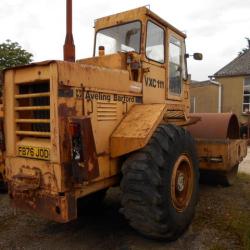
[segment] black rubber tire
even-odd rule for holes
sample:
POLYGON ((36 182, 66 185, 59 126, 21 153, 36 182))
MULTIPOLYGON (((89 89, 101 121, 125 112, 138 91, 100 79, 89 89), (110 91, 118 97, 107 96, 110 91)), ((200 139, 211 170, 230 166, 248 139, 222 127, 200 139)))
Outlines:
POLYGON ((8 191, 8 187, 6 182, 5 181, 5 180, 1 174, 0 175, 0 193, 7 193, 8 191))
POLYGON ((130 155, 124 163, 122 168, 123 178, 121 182, 122 198, 122 207, 121 211, 128 220, 132 227, 145 236, 156 239, 175 240, 185 231, 191 222, 195 212, 195 208, 198 200, 199 178, 198 162, 195 147, 194 141, 190 133, 182 128, 169 124, 167 125, 160 125, 157 129, 147 145, 142 149, 130 155), (192 163, 193 179, 193 184, 191 197, 187 206, 182 212, 178 211, 173 204, 171 194, 171 179, 174 166, 178 158, 182 154, 187 155, 192 163))
POLYGON ((202 171, 201 174, 201 182, 203 182, 207 184, 220 185, 227 187, 231 186, 234 184, 237 177, 238 169, 238 164, 231 169, 231 170, 226 172, 216 171, 202 171))

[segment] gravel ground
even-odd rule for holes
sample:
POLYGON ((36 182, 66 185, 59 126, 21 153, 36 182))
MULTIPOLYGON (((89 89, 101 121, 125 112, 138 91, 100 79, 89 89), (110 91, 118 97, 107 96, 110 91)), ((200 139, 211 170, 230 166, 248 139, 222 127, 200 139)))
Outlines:
MULTIPOLYGON (((174 242, 159 242, 146 239, 129 227, 126 221, 118 211, 120 204, 120 192, 119 188, 114 188, 108 191, 102 210, 98 213, 92 214, 85 214, 77 220, 66 224, 60 224, 49 221, 32 214, 28 214, 21 211, 15 211, 9 207, 9 202, 7 194, 0 194, 0 249, 59 249, 128 250, 152 250, 179 249, 196 250, 250 249, 250 176, 244 174, 240 174, 234 186, 226 188, 219 186, 209 186, 204 184, 200 186, 200 199, 197 208, 195 217, 191 225, 184 235, 174 242)), ((245 171, 247 167, 250 156, 240 166, 240 171, 245 171)))

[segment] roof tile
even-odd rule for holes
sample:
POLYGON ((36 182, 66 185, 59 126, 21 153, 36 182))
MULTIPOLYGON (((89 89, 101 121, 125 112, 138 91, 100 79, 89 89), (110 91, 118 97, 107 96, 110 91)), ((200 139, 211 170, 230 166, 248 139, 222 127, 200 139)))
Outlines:
POLYGON ((233 60, 229 63, 214 74, 214 77, 231 76, 246 75, 250 75, 250 50, 249 48, 246 52, 240 55, 233 60))

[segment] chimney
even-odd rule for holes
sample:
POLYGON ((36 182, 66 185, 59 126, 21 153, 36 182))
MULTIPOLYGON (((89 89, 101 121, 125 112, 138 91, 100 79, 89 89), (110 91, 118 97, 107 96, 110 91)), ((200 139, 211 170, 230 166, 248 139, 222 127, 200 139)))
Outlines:
POLYGON ((66 61, 75 62, 75 48, 73 36, 72 31, 72 0, 66 0, 66 34, 64 48, 64 60, 66 61))

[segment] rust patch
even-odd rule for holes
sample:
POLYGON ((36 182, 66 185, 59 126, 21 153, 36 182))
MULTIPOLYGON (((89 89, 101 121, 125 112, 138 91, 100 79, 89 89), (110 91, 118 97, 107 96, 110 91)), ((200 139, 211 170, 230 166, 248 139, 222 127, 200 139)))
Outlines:
POLYGON ((73 177, 72 168, 72 163, 70 162, 66 162, 68 163, 63 163, 61 164, 62 182, 62 190, 70 190, 68 189, 72 188, 73 184, 73 180, 72 175, 73 177))
POLYGON ((60 148, 61 146, 61 152, 63 152, 63 154, 61 154, 61 158, 62 162, 68 162, 70 160, 71 156, 71 145, 70 141, 71 139, 69 133, 69 129, 68 118, 61 118, 60 121, 60 134, 62 137, 60 136, 60 141, 62 142, 60 148))
POLYGON ((64 223, 72 220, 77 218, 77 211, 76 198, 72 195, 68 193, 65 194, 52 196, 53 195, 40 191, 24 191, 22 192, 15 190, 13 186, 9 184, 9 191, 11 200, 11 205, 17 208, 36 213, 48 219, 59 222, 64 223))
POLYGON ((40 176, 34 176, 20 173, 14 176, 13 177, 13 182, 16 190, 23 191, 31 190, 35 190, 39 188, 40 184, 40 176))
POLYGON ((84 160, 84 164, 86 164, 87 170, 86 175, 87 173, 86 179, 89 180, 93 179, 99 176, 99 168, 97 155, 96 150, 93 133, 91 123, 91 121, 89 117, 88 117, 83 120, 82 121, 82 135, 83 141, 85 145, 83 148, 84 160))
POLYGON ((5 141, 4 137, 5 139, 4 132, 4 128, 3 121, 4 123, 3 118, 0 118, 0 149, 1 151, 5 151, 5 141))
POLYGON ((12 177, 12 181, 11 182, 13 186, 16 191, 24 191, 35 190, 39 188, 41 184, 41 172, 40 170, 35 168, 31 168, 23 166, 20 170, 20 172, 12 177))
POLYGON ((63 88, 59 88, 58 91, 58 97, 64 97, 69 98, 73 97, 73 89, 71 88, 65 87, 63 88))
POLYGON ((99 176, 99 167, 98 160, 94 138, 92 128, 91 121, 89 117, 84 117, 80 118, 72 118, 71 121, 80 125, 80 129, 81 135, 80 133, 82 147, 81 145, 81 160, 79 161, 73 161, 72 166, 73 175, 76 182, 81 183, 84 181, 88 181, 93 179, 99 176))
POLYGON ((66 107, 68 106, 64 103, 63 103, 59 105, 58 109, 58 113, 60 117, 65 117, 63 118, 67 117, 76 116, 76 114, 77 112, 75 107, 66 107))
POLYGON ((239 125, 238 120, 235 114, 229 113, 194 113, 189 115, 192 118, 201 118, 201 121, 198 122, 188 127, 189 132, 191 133, 193 137, 198 138, 221 139, 227 139, 225 138, 233 139, 237 139, 240 137, 239 132, 239 125))

